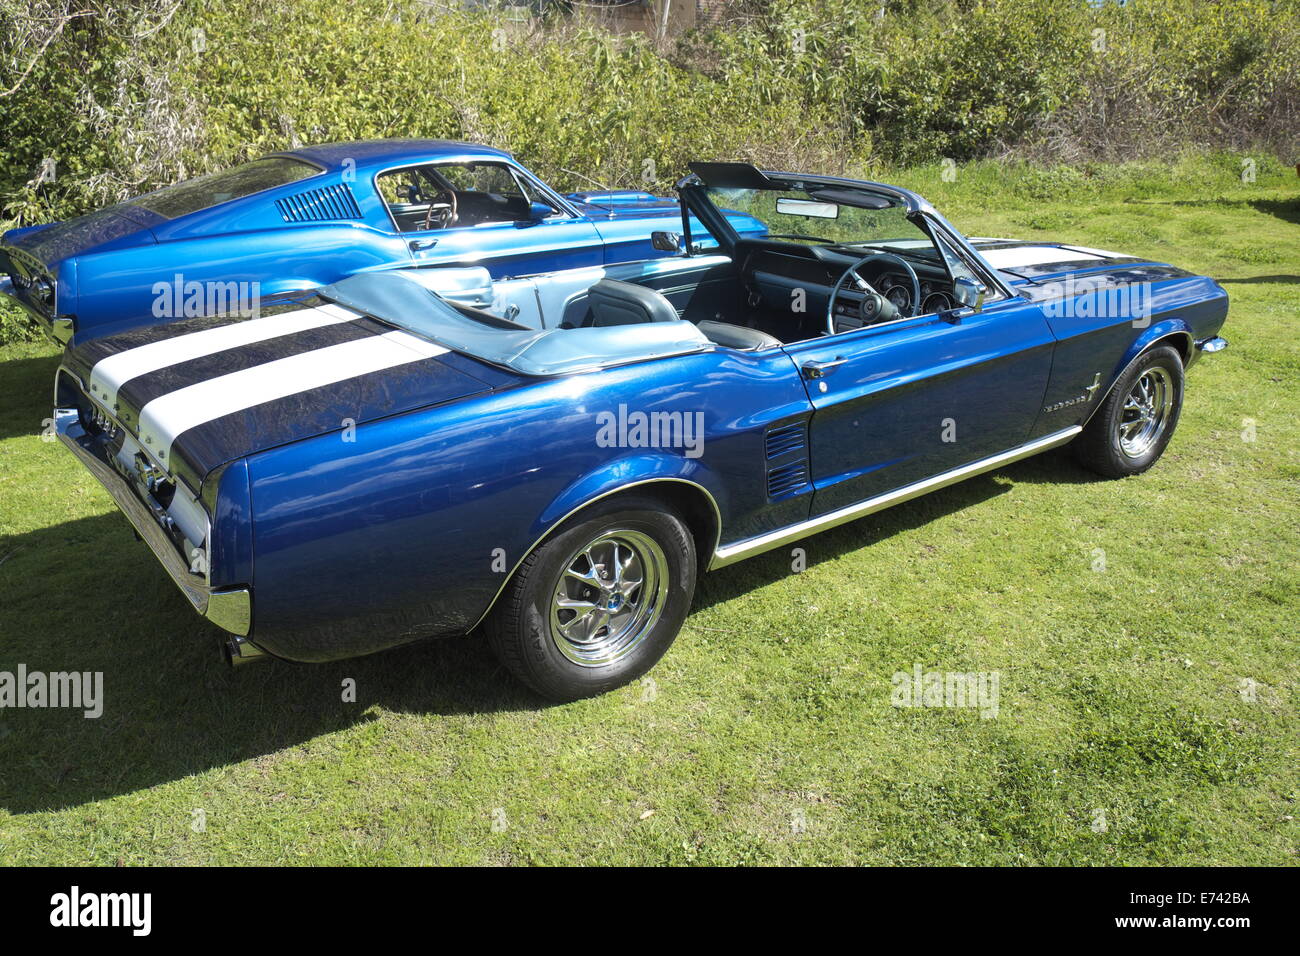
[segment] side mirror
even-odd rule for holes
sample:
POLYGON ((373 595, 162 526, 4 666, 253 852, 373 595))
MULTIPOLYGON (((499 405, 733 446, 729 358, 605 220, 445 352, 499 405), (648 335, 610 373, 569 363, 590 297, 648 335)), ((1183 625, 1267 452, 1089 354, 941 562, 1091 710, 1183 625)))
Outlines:
POLYGON ((545 203, 534 201, 529 204, 528 222, 540 222, 546 219, 556 212, 552 207, 545 203))
POLYGON ((682 245, 682 237, 677 233, 666 231, 654 231, 651 235, 652 248, 659 251, 676 253, 681 251, 682 245))
POLYGON ((985 295, 987 291, 987 287, 974 279, 967 277, 959 277, 954 281, 953 290, 954 298, 959 305, 971 308, 977 312, 982 310, 985 295))

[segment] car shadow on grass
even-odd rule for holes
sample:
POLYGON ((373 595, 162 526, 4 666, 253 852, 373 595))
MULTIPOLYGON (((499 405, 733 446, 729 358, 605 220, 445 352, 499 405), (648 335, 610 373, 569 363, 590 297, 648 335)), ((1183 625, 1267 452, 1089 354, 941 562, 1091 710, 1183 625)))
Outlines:
POLYGON ((1015 484, 1089 484, 1104 480, 1079 466, 1067 448, 1059 448, 988 473, 970 478, 956 484, 790 544, 704 576, 696 593, 692 611, 699 611, 773 583, 792 574, 792 548, 802 547, 809 568, 932 522, 938 518, 980 505, 1012 490, 1015 484))
POLYGON ((54 379, 59 360, 57 354, 29 357, 13 358, 0 363, 0 440, 22 436, 35 436, 41 433, 45 420, 51 416, 54 379))
POLYGON ((102 672, 102 716, 88 719, 81 709, 0 709, 0 808, 16 813, 64 809, 131 792, 294 747, 318 737, 375 720, 380 711, 437 715, 483 714, 537 709, 546 703, 516 682, 498 665, 480 636, 428 641, 364 658, 322 665, 300 665, 274 661, 230 669, 218 654, 221 631, 196 616, 144 545, 135 542, 124 517, 112 512, 10 537, 0 548, 0 635, 0 672, 102 672), (342 700, 347 680, 355 681, 355 703, 342 700))
MULTIPOLYGON (((14 814, 67 809, 283 751, 326 735, 375 720, 383 712, 446 716, 538 710, 548 703, 515 681, 492 657, 481 635, 427 641, 368 657, 322 665, 299 665, 275 661, 230 670, 218 654, 220 631, 195 615, 121 515, 110 512, 10 537, 0 549, 0 671, 103 673, 102 715, 92 719, 73 709, 0 709, 0 807, 14 814), (355 703, 343 700, 346 682, 355 681, 355 703)), ((976 507, 1013 487, 993 475, 1021 483, 1092 481, 1091 477, 1058 452, 1012 465, 816 536, 804 544, 812 566, 968 507, 976 507)), ((790 573, 789 549, 780 550, 705 576, 692 609, 699 610, 755 590, 790 573)))
POLYGON ((1300 284, 1300 275, 1286 274, 1265 275, 1236 278, 1222 278, 1215 280, 1221 285, 1244 284, 1300 284))

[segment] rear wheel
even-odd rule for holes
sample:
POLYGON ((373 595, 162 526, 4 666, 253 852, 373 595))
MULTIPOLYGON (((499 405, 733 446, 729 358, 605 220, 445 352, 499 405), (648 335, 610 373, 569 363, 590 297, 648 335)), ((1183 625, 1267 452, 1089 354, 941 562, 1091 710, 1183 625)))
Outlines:
POLYGON ((1104 476, 1115 478, 1138 474, 1147 470, 1158 460, 1171 438, 1179 419, 1183 397, 1184 379, 1181 355, 1171 346, 1159 346, 1146 352, 1124 373, 1073 444, 1076 457, 1088 468, 1104 476))
POLYGON ((692 534, 682 520, 653 498, 627 496, 601 502, 545 542, 521 563, 488 618, 486 629, 493 652, 514 675, 547 698, 569 701, 599 694, 638 678, 651 668, 672 644, 689 611, 696 579, 696 558, 692 534))

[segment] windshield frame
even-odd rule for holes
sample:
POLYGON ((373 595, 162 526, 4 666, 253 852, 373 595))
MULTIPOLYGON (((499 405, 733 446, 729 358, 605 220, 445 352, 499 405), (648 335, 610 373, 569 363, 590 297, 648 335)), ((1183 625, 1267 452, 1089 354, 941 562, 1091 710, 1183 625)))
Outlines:
MULTIPOLYGON (((766 181, 765 187, 779 190, 796 185, 811 184, 827 188, 848 188, 885 197, 896 201, 907 209, 909 219, 933 239, 940 234, 971 270, 997 295, 989 298, 1011 299, 1022 297, 995 268, 988 264, 966 237, 921 196, 909 190, 877 182, 817 174, 806 174, 784 171, 758 170, 750 167, 754 175, 766 181)), ((708 164, 691 163, 692 172, 677 182, 675 186, 685 213, 693 213, 727 254, 733 256, 741 238, 722 211, 709 197, 706 184, 699 174, 708 164)))

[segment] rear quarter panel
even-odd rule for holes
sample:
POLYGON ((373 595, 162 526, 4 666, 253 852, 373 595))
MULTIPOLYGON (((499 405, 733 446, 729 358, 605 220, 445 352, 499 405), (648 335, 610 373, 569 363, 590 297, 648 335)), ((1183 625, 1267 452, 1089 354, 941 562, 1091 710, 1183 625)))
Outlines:
MULTIPOLYGON (((358 224, 324 223, 244 233, 177 240, 140 248, 86 256, 78 260, 76 314, 79 335, 98 335, 133 327, 171 321, 178 316, 156 314, 155 303, 160 293, 159 283, 169 291, 179 283, 247 283, 253 294, 264 296, 280 292, 318 287, 359 271, 410 263, 401 241, 358 224)), ((60 302, 61 311, 73 311, 60 302)))
POLYGON ((360 426, 352 443, 336 433, 261 453, 249 461, 254 534, 254 640, 275 655, 316 662, 371 652, 426 636, 462 634, 475 625, 530 547, 574 509, 613 490, 647 479, 682 478, 706 488, 722 514, 724 540, 756 534, 807 515, 806 496, 771 504, 767 498, 763 466, 765 428, 770 422, 808 415, 809 405, 792 363, 784 354, 762 357, 718 350, 555 379, 519 380, 493 393, 360 426), (599 412, 616 412, 619 406, 648 412, 656 410, 703 413, 703 454, 692 458, 679 449, 604 447, 597 441, 599 412))

